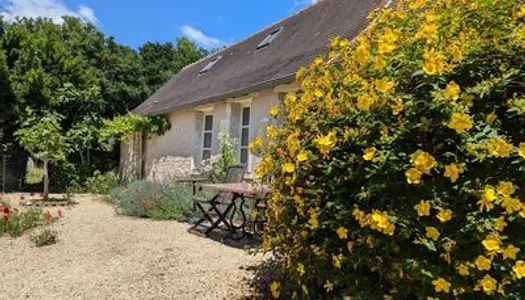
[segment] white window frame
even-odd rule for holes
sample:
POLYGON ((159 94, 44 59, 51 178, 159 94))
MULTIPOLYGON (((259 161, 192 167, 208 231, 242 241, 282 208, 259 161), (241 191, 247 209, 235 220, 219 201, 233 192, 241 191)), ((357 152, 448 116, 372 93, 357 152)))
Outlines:
POLYGON ((239 154, 239 163, 242 163, 241 159, 242 155, 242 150, 245 149, 247 150, 247 155, 248 155, 246 163, 246 168, 250 170, 251 162, 251 155, 249 147, 249 143, 251 142, 251 135, 252 113, 252 108, 251 103, 249 104, 245 104, 241 105, 240 113, 239 140, 238 146, 239 154), (242 135, 243 129, 248 129, 248 144, 244 146, 242 144, 242 135), (243 125, 243 119, 244 109, 247 109, 245 108, 249 108, 249 120, 248 125, 243 125))
POLYGON ((205 161, 204 155, 204 151, 210 151, 210 158, 212 157, 213 139, 213 129, 214 117, 213 113, 204 113, 203 118, 202 132, 201 139, 200 144, 201 142, 201 152, 200 150, 201 157, 201 161, 205 161), (205 136, 206 132, 211 134, 211 139, 210 146, 209 148, 205 148, 205 136), (212 118, 212 123, 211 130, 206 130, 206 118, 208 117, 211 116, 212 118))

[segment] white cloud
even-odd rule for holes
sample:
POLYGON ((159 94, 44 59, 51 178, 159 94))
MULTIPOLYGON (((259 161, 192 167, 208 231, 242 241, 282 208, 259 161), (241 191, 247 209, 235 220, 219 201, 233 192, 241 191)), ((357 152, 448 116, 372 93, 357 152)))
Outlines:
POLYGON ((89 7, 84 5, 79 5, 76 11, 69 8, 64 4, 63 0, 0 0, 0 15, 2 15, 6 21, 10 22, 14 21, 16 17, 26 17, 30 18, 45 17, 52 19, 56 23, 63 23, 62 16, 72 16, 80 18, 87 22, 90 22, 96 24, 98 21, 93 10, 89 7))
POLYGON ((212 37, 208 36, 198 29, 188 25, 183 25, 180 29, 185 36, 194 41, 202 46, 209 48, 216 48, 224 46, 228 44, 223 41, 217 38, 212 37))
POLYGON ((88 21, 91 23, 96 24, 98 21, 97 17, 95 15, 94 10, 87 6, 83 5, 79 5, 78 9, 78 13, 83 19, 88 21))
POLYGON ((322 0, 294 0, 294 3, 290 10, 290 11, 294 12, 298 11, 315 4, 322 0))

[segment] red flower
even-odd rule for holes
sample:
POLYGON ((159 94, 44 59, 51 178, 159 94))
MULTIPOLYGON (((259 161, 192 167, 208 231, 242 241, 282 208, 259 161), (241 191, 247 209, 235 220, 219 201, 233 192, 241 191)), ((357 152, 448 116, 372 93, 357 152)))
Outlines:
POLYGON ((40 193, 39 196, 42 198, 44 198, 44 193, 40 193))
POLYGON ((25 199, 25 198, 24 194, 21 194, 20 197, 20 201, 26 200, 25 199))
POLYGON ((58 214, 62 219, 64 217, 65 213, 64 209, 60 209, 58 210, 58 214))
POLYGON ((53 217, 51 213, 49 212, 51 211, 46 211, 48 212, 44 215, 44 219, 47 221, 52 221, 53 219, 53 217))
POLYGON ((30 195, 32 197, 36 196, 35 195, 35 192, 31 192, 30 195))
POLYGON ((10 209, 8 207, 4 207, 2 206, 3 210, 2 208, 2 214, 5 221, 6 222, 8 222, 10 217, 10 209))

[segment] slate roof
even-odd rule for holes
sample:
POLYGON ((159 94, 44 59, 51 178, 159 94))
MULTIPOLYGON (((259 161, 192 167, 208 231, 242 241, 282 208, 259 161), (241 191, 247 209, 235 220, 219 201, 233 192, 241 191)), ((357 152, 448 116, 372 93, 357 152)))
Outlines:
POLYGON ((368 26, 367 14, 384 1, 380 0, 324 0, 249 37, 232 46, 228 47, 184 68, 148 99, 133 111, 138 114, 147 115, 163 114, 190 106, 196 106, 243 95, 267 88, 272 88, 278 85, 292 83, 295 79, 295 74, 301 66, 306 66, 317 56, 326 52, 328 44, 333 37, 338 36, 353 39, 368 26), (271 44, 264 48, 257 50, 257 46, 272 32, 280 27, 284 28, 271 44), (208 72, 202 74, 198 73, 217 56, 222 56, 208 72))

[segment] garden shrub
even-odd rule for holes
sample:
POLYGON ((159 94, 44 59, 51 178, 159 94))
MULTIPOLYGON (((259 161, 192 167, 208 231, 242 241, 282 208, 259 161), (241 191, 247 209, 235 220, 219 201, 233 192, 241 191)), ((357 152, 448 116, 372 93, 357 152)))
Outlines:
POLYGON ((137 181, 126 185, 115 188, 110 191, 106 201, 115 205, 118 213, 125 215, 162 220, 179 220, 181 221, 194 216, 192 208, 192 190, 191 186, 183 184, 163 184, 145 181, 137 181))
POLYGON ((85 185, 85 192, 92 194, 106 194, 113 188, 118 187, 121 183, 119 176, 112 172, 110 172, 103 174, 99 171, 95 171, 93 177, 88 178, 85 185))
POLYGON ((382 8, 371 15, 371 27, 352 42, 337 38, 332 41, 327 57, 319 57, 307 68, 300 69, 297 76, 302 86, 301 92, 287 95, 282 106, 270 111, 283 126, 267 128, 269 141, 255 140, 254 149, 263 148, 262 161, 256 171, 257 177, 273 177, 273 193, 269 197, 268 227, 264 239, 265 248, 273 251, 289 274, 287 282, 272 281, 270 289, 275 298, 351 299, 525 299, 525 92, 525 5, 519 0, 413 0, 399 2, 398 7, 382 8))
POLYGON ((52 245, 57 243, 58 239, 57 232, 52 230, 46 229, 42 230, 42 231, 31 236, 30 239, 35 245, 36 247, 40 247, 52 245))
POLYGON ((219 155, 213 157, 203 162, 204 168, 203 172, 205 176, 209 177, 212 182, 219 183, 223 182, 225 176, 227 172, 229 166, 236 163, 237 159, 236 160, 235 150, 236 140, 231 137, 227 132, 222 132, 219 134, 220 146, 220 151, 219 155))

